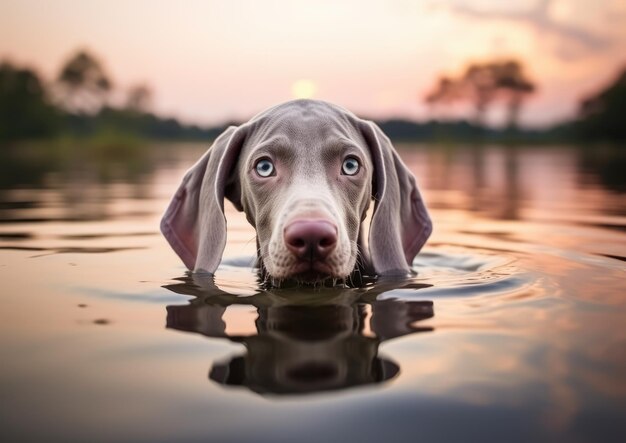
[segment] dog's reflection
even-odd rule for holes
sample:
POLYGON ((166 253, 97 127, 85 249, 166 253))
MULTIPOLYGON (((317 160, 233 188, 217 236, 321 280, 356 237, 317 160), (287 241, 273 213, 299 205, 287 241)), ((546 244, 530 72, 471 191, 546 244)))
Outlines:
MULTIPOLYGON (((242 385, 260 394, 300 394, 382 382, 397 375, 400 369, 396 363, 378 356, 378 347, 383 341, 417 332, 431 331, 433 328, 416 326, 416 322, 434 317, 432 301, 401 301, 393 299, 377 300, 379 294, 398 287, 380 284, 358 289, 325 288, 316 290, 286 289, 259 292, 249 298, 230 294, 216 287, 211 279, 194 276, 180 278, 181 283, 165 286, 174 292, 196 296, 188 305, 167 307, 167 328, 199 333, 211 337, 219 337, 243 344, 247 352, 223 362, 214 363, 208 376, 215 382, 226 385, 242 385), (231 332, 247 328, 241 315, 228 315, 228 311, 237 309, 237 305, 247 305, 256 309, 257 318, 249 321, 247 332, 231 332)), ((410 284, 402 287, 419 289, 425 285, 410 284)))

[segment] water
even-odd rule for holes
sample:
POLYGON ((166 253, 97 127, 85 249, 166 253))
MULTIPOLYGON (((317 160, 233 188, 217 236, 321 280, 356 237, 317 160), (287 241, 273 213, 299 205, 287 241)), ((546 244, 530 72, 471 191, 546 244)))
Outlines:
POLYGON ((381 281, 356 289, 325 288, 262 291, 245 258, 255 253, 254 233, 241 215, 228 206, 229 236, 224 262, 214 281, 187 275, 181 263, 158 233, 158 220, 184 171, 204 149, 196 145, 157 145, 122 162, 104 156, 91 160, 87 154, 44 158, 26 149, 3 155, 0 168, 0 249, 1 393, 0 438, 4 441, 271 442, 422 441, 626 441, 626 295, 624 280, 626 245, 626 155, 607 148, 456 148, 405 146, 401 154, 417 176, 435 222, 435 234, 414 263, 419 275, 402 285, 381 281))

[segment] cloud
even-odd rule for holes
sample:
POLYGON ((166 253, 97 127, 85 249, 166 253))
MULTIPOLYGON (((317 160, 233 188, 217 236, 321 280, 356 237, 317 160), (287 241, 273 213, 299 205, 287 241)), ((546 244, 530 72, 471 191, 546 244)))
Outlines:
POLYGON ((527 25, 542 34, 556 37, 560 43, 556 50, 556 55, 561 58, 571 59, 575 58, 583 52, 604 50, 613 45, 613 41, 607 37, 603 36, 580 27, 554 20, 550 14, 550 6, 553 0, 538 0, 535 7, 526 11, 487 10, 474 8, 463 4, 451 4, 447 6, 450 11, 458 15, 480 20, 494 20, 515 22, 527 25))

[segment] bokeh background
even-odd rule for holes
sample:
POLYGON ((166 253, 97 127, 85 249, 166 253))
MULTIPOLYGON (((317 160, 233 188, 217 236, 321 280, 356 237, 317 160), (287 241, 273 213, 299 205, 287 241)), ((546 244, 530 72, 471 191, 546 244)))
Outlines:
POLYGON ((64 136, 92 136, 103 132, 153 138, 211 138, 225 123, 241 121, 274 104, 295 98, 311 97, 331 101, 376 121, 400 120, 386 127, 392 138, 421 139, 515 138, 529 140, 625 139, 620 117, 624 109, 626 5, 623 0, 519 0, 503 2, 493 0, 371 1, 186 1, 134 1, 130 2, 3 0, 0 4, 0 141, 64 136))

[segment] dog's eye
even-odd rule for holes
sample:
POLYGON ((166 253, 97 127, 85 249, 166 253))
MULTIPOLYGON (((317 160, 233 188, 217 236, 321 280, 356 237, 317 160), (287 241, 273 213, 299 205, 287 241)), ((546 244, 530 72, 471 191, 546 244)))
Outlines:
POLYGON ((268 177, 272 175, 273 175, 274 170, 274 166, 271 160, 270 160, 266 158, 259 160, 256 164, 255 168, 258 175, 262 177, 268 177))
POLYGON ((348 175, 352 176, 356 174, 359 170, 360 166, 359 162, 356 158, 352 157, 347 157, 344 161, 342 165, 342 172, 344 175, 348 175))

